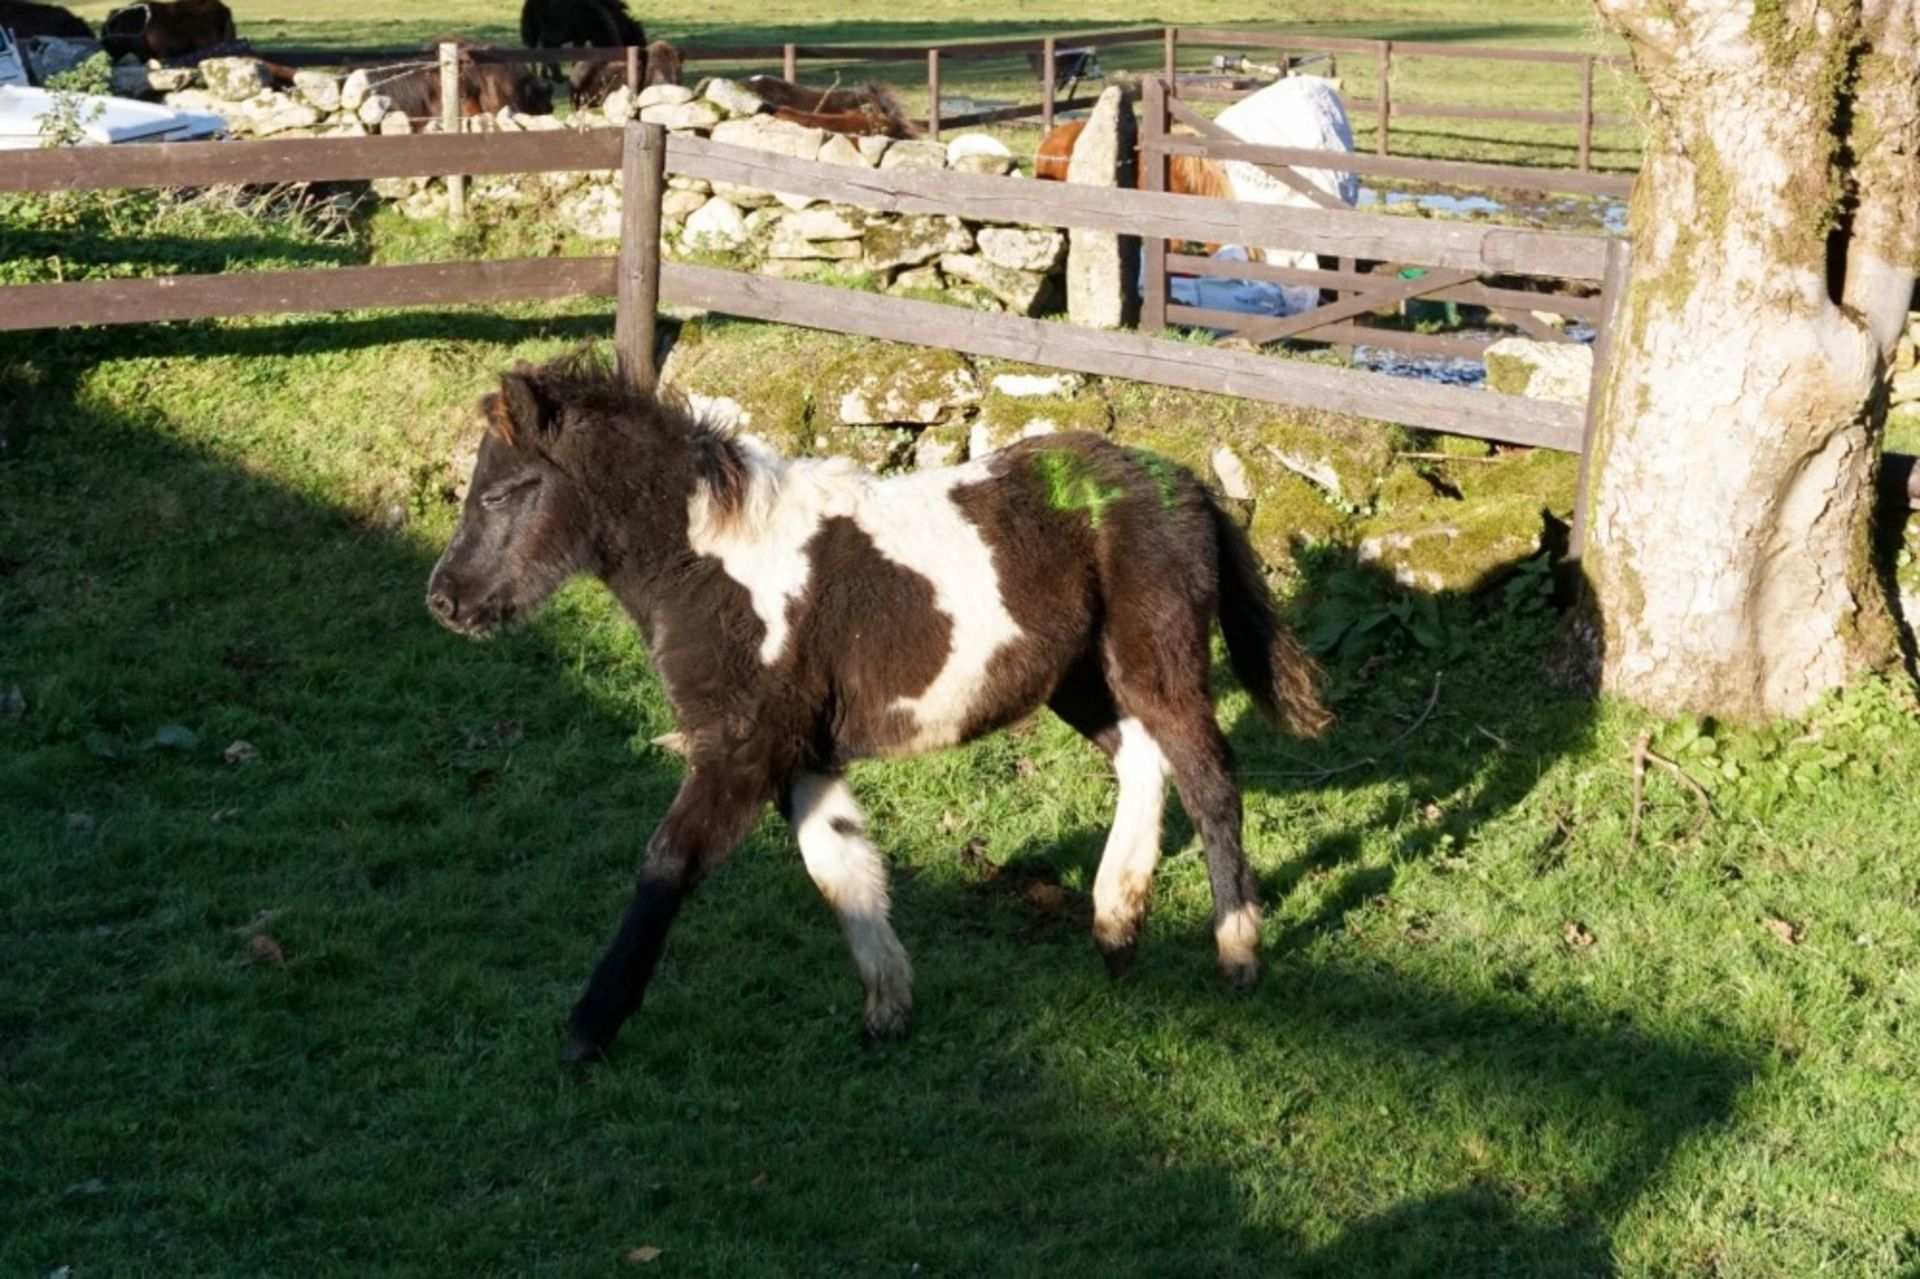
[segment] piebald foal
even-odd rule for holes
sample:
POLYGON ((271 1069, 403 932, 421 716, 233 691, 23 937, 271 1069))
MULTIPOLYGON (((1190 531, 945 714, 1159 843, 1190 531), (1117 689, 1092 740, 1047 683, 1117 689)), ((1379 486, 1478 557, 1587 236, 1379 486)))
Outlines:
POLYGON ((697 420, 677 403, 626 389, 607 372, 577 359, 508 373, 481 404, 488 423, 459 526, 429 580, 429 609, 449 628, 479 637, 531 613, 576 572, 603 579, 641 630, 684 737, 689 766, 678 794, 648 843, 629 910, 570 1018, 567 1054, 574 1061, 601 1055, 639 1004, 684 896, 732 850, 771 799, 792 824, 807 870, 839 917, 865 990, 864 1030, 875 1038, 903 1032, 912 1006, 912 968, 890 923, 886 869, 842 774, 854 759, 934 750, 968 741, 1047 705, 1111 757, 1120 784, 1115 817, 1094 885, 1094 940, 1116 976, 1132 960, 1160 853, 1165 783, 1171 777, 1205 844, 1221 971, 1237 987, 1256 979, 1259 912, 1241 842, 1242 809, 1229 748, 1216 723, 1209 693, 1210 625, 1219 618, 1234 671, 1273 722, 1310 734, 1325 723, 1312 664, 1279 621, 1248 542, 1188 471, 1083 433, 1030 439, 957 468, 882 480, 840 459, 787 461, 697 420))

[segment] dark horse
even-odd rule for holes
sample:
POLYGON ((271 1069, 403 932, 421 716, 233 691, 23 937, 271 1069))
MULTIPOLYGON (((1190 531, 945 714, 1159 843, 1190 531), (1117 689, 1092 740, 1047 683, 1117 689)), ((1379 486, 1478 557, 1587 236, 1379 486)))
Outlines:
POLYGON ((919 131, 887 87, 874 81, 852 88, 813 88, 762 74, 744 80, 744 85, 769 104, 775 117, 839 133, 907 139, 920 137, 919 131))
MULTIPOLYGON (((460 113, 464 116, 494 113, 505 107, 529 114, 551 114, 552 94, 550 87, 534 75, 514 65, 488 60, 490 50, 459 37, 447 36, 429 46, 427 52, 436 56, 441 43, 452 43, 460 47, 459 69, 460 113)), ((438 66, 421 66, 376 80, 377 91, 389 98, 394 109, 410 117, 433 119, 442 115, 441 74, 438 66)))
POLYGON ((556 48, 570 46, 601 47, 638 47, 647 43, 643 26, 628 10, 623 0, 524 0, 521 16, 522 43, 529 48, 556 48))
POLYGON ((1094 941, 1116 976, 1133 958, 1159 857, 1165 782, 1171 776, 1205 843, 1220 969, 1235 987, 1256 980, 1260 915, 1241 840, 1242 810, 1231 753, 1214 717, 1209 684, 1211 622, 1218 617, 1235 674, 1271 721, 1307 733, 1325 724, 1312 662, 1281 623, 1246 536, 1184 468, 1084 433, 1035 437, 956 468, 882 480, 840 459, 785 461, 578 360, 510 372, 480 404, 487 422, 461 521, 427 584, 429 609, 447 627, 478 638, 528 616, 578 572, 603 580, 641 631, 674 711, 689 763, 678 794, 648 842, 630 908, 569 1019, 568 1059, 600 1056, 641 1001, 683 897, 725 858, 771 800, 791 824, 808 871, 840 919, 865 991, 863 1027, 872 1038, 902 1033, 913 1001, 910 964, 890 924, 885 868, 842 773, 853 760, 952 747, 1048 706, 1110 757, 1119 781, 1116 814, 1094 885, 1094 941))
POLYGON ((237 33, 231 11, 222 0, 150 0, 112 10, 102 24, 100 39, 111 57, 131 56, 166 61, 237 40, 237 33))
MULTIPOLYGON (((531 49, 576 46, 605 48, 618 47, 644 47, 648 43, 643 26, 628 10, 623 0, 524 0, 520 22, 523 45, 531 49)), ((559 79, 559 67, 547 63, 543 71, 549 79, 559 79)))
MULTIPOLYGON (((570 74, 570 101, 575 108, 597 107, 616 89, 626 83, 626 68, 624 62, 582 60, 575 63, 570 74)), ((681 50, 666 41, 655 41, 643 47, 639 55, 639 88, 656 85, 681 83, 683 63, 681 50)))
POLYGON ((90 40, 95 35, 86 22, 64 8, 49 4, 32 3, 27 0, 0 0, 0 28, 7 28, 19 41, 37 37, 90 40))

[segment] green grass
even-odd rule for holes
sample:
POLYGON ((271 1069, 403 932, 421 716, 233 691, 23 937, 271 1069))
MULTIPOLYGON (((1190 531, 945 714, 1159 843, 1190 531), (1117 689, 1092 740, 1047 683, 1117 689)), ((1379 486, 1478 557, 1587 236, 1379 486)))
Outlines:
MULTIPOLYGON (((1137 972, 1110 985, 1088 941, 1086 898, 1114 791, 1098 757, 1049 719, 944 756, 860 768, 854 778, 896 872, 897 923, 919 970, 920 1020, 906 1044, 878 1053, 857 1045, 858 989, 836 928, 771 817, 685 911, 655 989, 611 1066, 577 1078, 558 1067, 559 1022, 619 912, 637 855, 679 769, 646 743, 670 723, 642 651, 602 590, 582 583, 526 631, 479 646, 440 632, 420 604, 426 574, 453 521, 449 464, 492 372, 608 331, 602 305, 181 325, 7 340, 0 488, 0 696, 19 686, 0 739, 0 1273, 613 1273, 636 1245, 663 1247, 662 1273, 713 1274, 1889 1275, 1920 1266, 1920 1133, 1911 1027, 1920 993, 1920 887, 1907 852, 1920 814, 1920 731, 1890 691, 1873 686, 1766 732, 1650 724, 1622 708, 1553 693, 1538 676, 1556 625, 1535 596, 1443 605, 1334 674, 1341 724, 1313 747, 1271 738, 1235 690, 1221 704, 1246 771, 1249 845, 1270 914, 1263 985, 1236 997, 1213 976, 1204 866, 1177 818, 1137 972), (1629 847, 1629 745, 1641 728, 1714 794, 1710 820, 1656 768, 1640 846, 1629 847), (250 955, 254 932, 274 938, 285 964, 250 955)), ((217 204, 68 211, 65 272, 431 253, 382 221, 341 242, 217 204)), ((8 226, 7 256, 45 270, 46 221, 8 226)), ((1304 621, 1338 556, 1299 563, 1304 621)), ((802 363, 820 342, 796 332, 759 350, 802 363)))

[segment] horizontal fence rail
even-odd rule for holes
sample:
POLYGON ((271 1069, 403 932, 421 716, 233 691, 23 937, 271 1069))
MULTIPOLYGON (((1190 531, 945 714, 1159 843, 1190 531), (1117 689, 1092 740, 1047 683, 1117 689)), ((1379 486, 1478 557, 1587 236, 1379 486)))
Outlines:
POLYGON ((0 290, 0 331, 341 311, 377 308, 562 300, 574 297, 611 295, 614 291, 614 257, 535 258, 158 277, 10 286, 0 290))
POLYGON ((180 187, 439 176, 451 172, 482 175, 619 169, 622 139, 617 129, 515 133, 419 134, 391 137, 282 139, 241 143, 197 142, 126 145, 112 148, 110 163, 101 163, 99 148, 77 147, 10 152, 0 168, 0 192, 50 192, 152 187, 180 187))
POLYGON ((896 341, 909 334, 916 342, 982 355, 1279 404, 1351 414, 1447 432, 1570 451, 1579 449, 1581 410, 1574 406, 1492 395, 1487 391, 1433 384, 1130 333, 1085 328, 713 268, 668 262, 662 267, 665 300, 741 316, 896 341))
POLYGON ((1362 152, 1334 152, 1175 136, 1142 141, 1142 147, 1169 154, 1202 155, 1210 158, 1314 169, 1326 169, 1460 186, 1497 188, 1625 198, 1630 195, 1637 175, 1583 172, 1575 170, 1372 155, 1362 152))
POLYGON ((1605 237, 1427 220, 1372 213, 1250 204, 1184 195, 909 169, 883 171, 813 163, 767 152, 674 135, 669 142, 669 165, 677 172, 743 186, 854 204, 887 212, 949 214, 985 222, 1068 227, 1246 245, 1272 244, 1328 256, 1418 260, 1425 265, 1598 281, 1604 269, 1605 237))

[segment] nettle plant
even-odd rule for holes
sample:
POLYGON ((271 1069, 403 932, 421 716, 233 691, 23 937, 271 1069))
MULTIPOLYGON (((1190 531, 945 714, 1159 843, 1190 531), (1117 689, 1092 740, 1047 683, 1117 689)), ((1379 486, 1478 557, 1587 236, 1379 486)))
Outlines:
POLYGON ((111 90, 111 65, 104 54, 95 54, 68 70, 48 77, 43 86, 51 95, 51 108, 40 121, 41 146, 48 147, 75 145, 85 140, 85 126, 101 118, 105 110, 104 96, 111 90))

